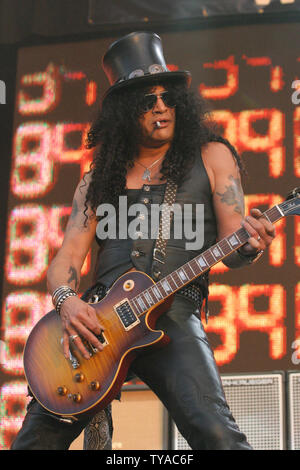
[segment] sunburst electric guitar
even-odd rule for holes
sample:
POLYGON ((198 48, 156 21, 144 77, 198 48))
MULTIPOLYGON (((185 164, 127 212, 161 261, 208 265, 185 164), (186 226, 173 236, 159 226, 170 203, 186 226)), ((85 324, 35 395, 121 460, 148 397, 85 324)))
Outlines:
MULTIPOLYGON (((91 355, 90 359, 84 359, 75 346, 71 346, 70 356, 67 360, 63 354, 62 339, 63 335, 61 321, 55 310, 48 313, 37 323, 31 332, 26 343, 24 353, 24 368, 27 381, 34 396, 43 407, 62 418, 73 417, 73 419, 101 410, 111 402, 119 392, 126 377, 129 366, 133 359, 151 348, 163 346, 170 340, 164 332, 155 329, 156 320, 171 306, 173 296, 178 290, 192 281, 247 242, 249 235, 243 227, 236 231, 156 283, 145 273, 137 271, 125 273, 116 281, 103 299, 99 303, 91 304, 105 329, 99 338, 105 347, 100 353, 87 344, 91 355)), ((288 215, 300 215, 300 188, 296 188, 285 201, 267 210, 263 215, 273 224, 288 215)))

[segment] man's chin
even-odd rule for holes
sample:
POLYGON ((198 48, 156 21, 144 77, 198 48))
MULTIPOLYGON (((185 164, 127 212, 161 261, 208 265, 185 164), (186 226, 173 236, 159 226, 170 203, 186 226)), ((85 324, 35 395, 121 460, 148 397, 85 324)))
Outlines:
POLYGON ((171 140, 165 140, 159 139, 161 140, 153 140, 146 142, 142 144, 144 147, 151 148, 158 148, 163 147, 169 144, 170 146, 171 140))
POLYGON ((173 136, 168 135, 170 134, 164 135, 162 131, 158 135, 158 132, 155 136, 154 134, 149 138, 147 138, 143 139, 142 143, 145 147, 149 147, 153 148, 163 146, 172 142, 173 138, 173 136))

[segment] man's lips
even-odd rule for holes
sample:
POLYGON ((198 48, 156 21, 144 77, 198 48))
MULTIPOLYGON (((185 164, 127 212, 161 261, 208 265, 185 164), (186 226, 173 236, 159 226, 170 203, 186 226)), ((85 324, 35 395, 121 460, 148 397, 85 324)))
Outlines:
POLYGON ((157 120, 154 122, 154 126, 158 129, 164 128, 168 126, 170 121, 166 119, 165 120, 161 119, 162 120, 157 120))

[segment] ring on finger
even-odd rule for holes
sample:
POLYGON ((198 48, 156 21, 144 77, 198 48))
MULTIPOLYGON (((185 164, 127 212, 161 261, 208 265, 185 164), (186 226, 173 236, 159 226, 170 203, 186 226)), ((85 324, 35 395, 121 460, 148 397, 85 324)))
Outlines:
POLYGON ((71 341, 73 341, 78 337, 80 336, 77 334, 73 335, 69 335, 71 336, 69 337, 71 341))

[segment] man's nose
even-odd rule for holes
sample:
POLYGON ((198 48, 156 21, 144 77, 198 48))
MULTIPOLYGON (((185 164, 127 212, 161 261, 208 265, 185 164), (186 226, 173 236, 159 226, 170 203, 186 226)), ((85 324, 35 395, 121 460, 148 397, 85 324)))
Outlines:
POLYGON ((163 100, 160 96, 157 96, 157 100, 155 104, 153 109, 153 113, 158 112, 164 112, 167 108, 163 100))

